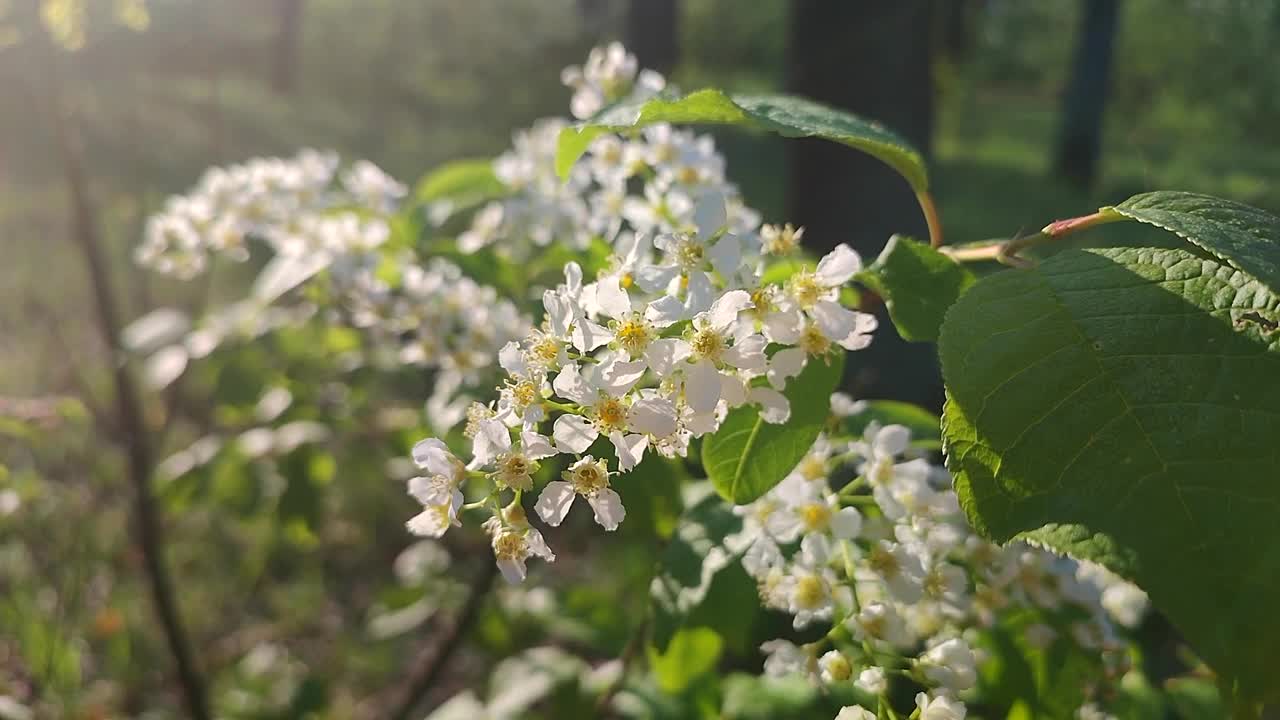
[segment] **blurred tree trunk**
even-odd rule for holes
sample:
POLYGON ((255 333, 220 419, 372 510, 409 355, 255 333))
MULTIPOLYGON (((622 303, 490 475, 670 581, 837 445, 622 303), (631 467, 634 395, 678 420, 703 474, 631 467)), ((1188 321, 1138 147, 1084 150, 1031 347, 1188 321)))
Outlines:
MULTIPOLYGON (((825 0, 794 0, 792 4, 787 74, 789 91, 882 122, 928 154, 933 127, 931 0, 836 2, 825 0)), ((788 220, 806 226, 805 243, 812 252, 822 254, 840 243, 849 243, 869 262, 875 258, 893 232, 927 237, 927 227, 910 186, 890 168, 862 153, 817 139, 789 140, 788 220)), ((881 328, 871 346, 853 356, 847 366, 845 388, 862 397, 893 397, 936 408, 941 405, 941 381, 934 350, 927 344, 909 344, 899 338, 882 311, 881 328)))
POLYGON ((1075 48, 1071 77, 1063 101, 1060 130, 1053 163, 1055 175, 1078 187, 1087 188, 1097 179, 1101 148, 1104 113, 1108 90, 1115 38, 1117 33, 1119 0, 1085 0, 1075 48))
POLYGON ((304 5, 303 0, 276 0, 277 24, 273 42, 272 88, 277 93, 283 95, 291 93, 296 86, 299 48, 304 5))
POLYGON ((678 0, 628 0, 626 24, 626 45, 637 57, 641 67, 655 70, 667 76, 674 67, 679 57, 678 36, 678 0))
POLYGON ((938 9, 940 10, 945 52, 951 61, 958 63, 968 59, 972 46, 973 26, 971 0, 946 0, 938 9))

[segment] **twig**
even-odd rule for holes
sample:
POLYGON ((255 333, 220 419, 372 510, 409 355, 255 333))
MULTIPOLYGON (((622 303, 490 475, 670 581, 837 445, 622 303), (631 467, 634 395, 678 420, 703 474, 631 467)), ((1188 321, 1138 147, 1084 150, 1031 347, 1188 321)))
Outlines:
POLYGON ((368 704, 370 711, 366 716, 372 719, 405 720, 412 717, 415 709, 426 694, 435 686, 440 675, 478 618, 480 610, 498 572, 497 564, 486 557, 478 574, 472 581, 470 591, 458 616, 441 629, 418 653, 409 671, 399 684, 388 689, 385 700, 375 699, 368 704))
POLYGON ((650 619, 646 617, 634 630, 620 657, 621 665, 618 677, 611 683, 599 697, 595 705, 595 713, 597 717, 602 717, 607 713, 614 698, 620 690, 624 687, 628 671, 639 650, 644 644, 644 638, 647 633, 650 619))
MULTIPOLYGON (((174 662, 188 712, 196 720, 211 720, 203 679, 195 667, 187 636, 177 609, 173 588, 163 557, 163 535, 150 483, 154 460, 138 392, 128 366, 110 352, 116 395, 116 408, 127 457, 128 474, 135 491, 135 520, 150 592, 174 662)), ((67 185, 68 198, 73 210, 73 236, 85 262, 96 306, 98 329, 107 348, 115 349, 120 327, 119 318, 105 260, 102 256, 95 213, 88 192, 88 183, 71 118, 64 116, 55 60, 50 58, 50 77, 54 93, 50 115, 67 185)))

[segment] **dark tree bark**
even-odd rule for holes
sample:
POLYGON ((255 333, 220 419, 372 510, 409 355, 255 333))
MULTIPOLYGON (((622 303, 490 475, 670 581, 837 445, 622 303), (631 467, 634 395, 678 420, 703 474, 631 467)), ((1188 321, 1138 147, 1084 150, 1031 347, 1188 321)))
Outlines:
POLYGON ((665 75, 670 73, 678 60, 679 53, 678 40, 678 0, 628 0, 626 24, 626 45, 637 57, 641 67, 655 70, 665 75))
MULTIPOLYGON (((788 57, 788 88, 791 92, 882 122, 927 154, 933 129, 931 0, 833 2, 829 0, 793 0, 788 57)), ((922 239, 928 236, 925 220, 910 186, 889 167, 857 151, 817 139, 789 140, 788 220, 806 226, 805 241, 810 250, 821 255, 840 243, 849 243, 868 262, 876 257, 892 233, 906 233, 922 239)), ((849 357, 844 387, 861 397, 893 397, 936 408, 941 404, 941 379, 933 348, 923 344, 909 344, 899 338, 882 311, 881 327, 872 346, 849 357)))
POLYGON ((277 26, 273 41, 272 87, 275 92, 282 95, 291 93, 296 85, 301 26, 303 15, 303 0, 276 0, 277 26))
POLYGON ((1063 101, 1060 130, 1053 163, 1055 175, 1078 187, 1087 188, 1097 180, 1101 150, 1104 113, 1109 86, 1113 52, 1118 26, 1119 0, 1086 0, 1077 37, 1071 76, 1063 101))

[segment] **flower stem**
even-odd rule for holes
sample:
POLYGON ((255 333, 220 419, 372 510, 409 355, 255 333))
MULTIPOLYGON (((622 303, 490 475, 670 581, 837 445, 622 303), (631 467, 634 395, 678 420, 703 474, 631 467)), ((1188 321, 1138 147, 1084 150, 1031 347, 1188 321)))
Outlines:
POLYGON ((936 205, 930 193, 922 190, 916 193, 916 198, 925 217, 930 239, 930 245, 934 248, 940 248, 944 242, 941 222, 936 205))

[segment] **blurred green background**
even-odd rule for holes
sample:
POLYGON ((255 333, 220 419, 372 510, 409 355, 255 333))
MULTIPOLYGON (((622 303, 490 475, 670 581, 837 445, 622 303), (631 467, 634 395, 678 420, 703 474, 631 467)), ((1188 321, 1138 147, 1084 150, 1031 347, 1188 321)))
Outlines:
MULTIPOLYGON (((82 118, 90 176, 117 271, 129 287, 127 317, 178 290, 129 267, 128 255, 144 219, 165 197, 192 185, 204 167, 264 154, 290 155, 299 147, 335 148, 346 158, 369 158, 406 183, 448 158, 493 156, 508 145, 511 131, 545 115, 564 115, 568 94, 557 73, 604 39, 627 36, 625 0, 157 0, 87 0, 78 19, 73 2, 55 0, 47 5, 68 5, 74 26, 63 40, 79 49, 58 54, 61 91, 82 118)), ((1280 208, 1280 192, 1270 180, 1280 168, 1280 53, 1280 4, 1269 0, 1122 0, 1099 181, 1087 192, 1053 180, 1050 168, 1082 3, 992 0, 964 2, 963 38, 955 48, 948 1, 934 3, 934 52, 936 189, 950 242, 1005 236, 1151 188, 1175 188, 1213 193, 1272 209, 1280 208)), ((29 39, 41 26, 32 1, 0 2, 0 99, 0 394, 34 394, 67 389, 67 352, 49 337, 54 323, 75 355, 92 346, 83 311, 88 298, 79 265, 70 253, 61 170, 49 131, 50 62, 29 39)), ((689 89, 709 83, 744 90, 780 88, 786 78, 789 6, 785 1, 680 0, 674 81, 689 89)), ((780 141, 727 138, 730 172, 769 219, 784 219, 784 153, 780 141)))

